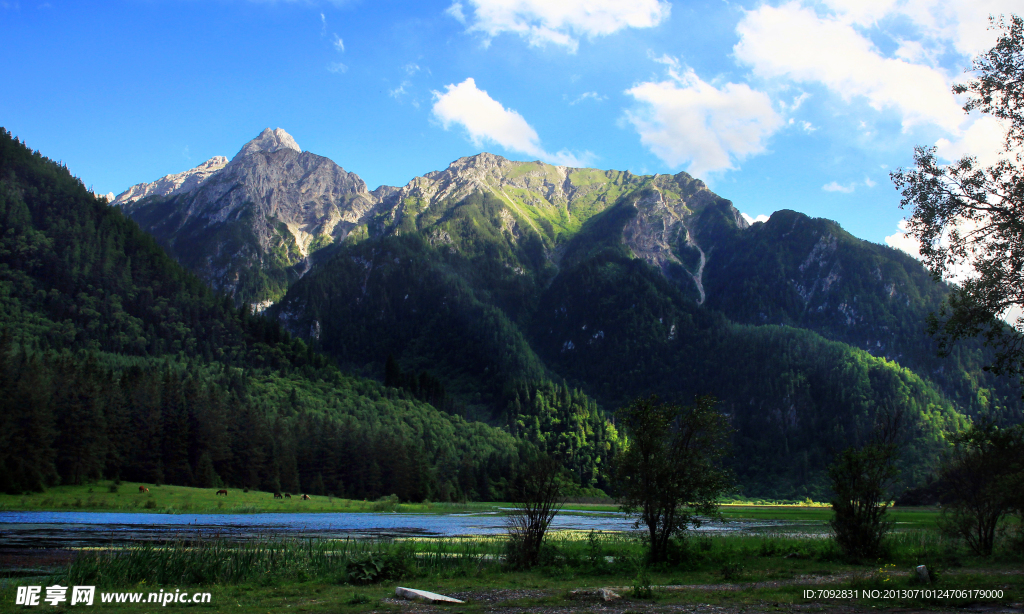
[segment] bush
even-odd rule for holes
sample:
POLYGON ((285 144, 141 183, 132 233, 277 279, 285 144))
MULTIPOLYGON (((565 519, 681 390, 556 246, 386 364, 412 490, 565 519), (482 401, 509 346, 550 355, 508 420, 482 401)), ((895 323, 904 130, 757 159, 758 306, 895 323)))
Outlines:
POLYGON ((870 442, 860 448, 849 447, 828 467, 828 474, 833 492, 832 507, 834 514, 830 524, 836 543, 848 559, 875 559, 882 554, 883 540, 893 525, 884 519, 890 500, 889 493, 899 475, 898 461, 901 441, 904 434, 905 414, 897 409, 877 416, 870 442))
POLYGON ((506 518, 508 537, 506 544, 506 561, 509 566, 515 568, 528 568, 538 564, 545 533, 549 525, 564 502, 563 487, 561 476, 562 466, 556 461, 548 457, 540 457, 525 466, 510 487, 510 495, 515 507, 506 518))

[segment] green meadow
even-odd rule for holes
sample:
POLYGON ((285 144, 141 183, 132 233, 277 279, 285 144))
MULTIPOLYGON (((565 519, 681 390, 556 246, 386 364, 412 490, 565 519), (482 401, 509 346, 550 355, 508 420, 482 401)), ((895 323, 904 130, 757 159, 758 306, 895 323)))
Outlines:
POLYGON ((385 497, 376 501, 366 501, 311 495, 309 500, 301 500, 301 493, 289 493, 291 498, 276 498, 272 492, 227 488, 228 495, 218 495, 215 488, 200 488, 132 482, 115 483, 111 481, 100 481, 86 485, 68 485, 53 487, 42 493, 0 494, 0 511, 103 511, 167 513, 278 513, 377 512, 443 513, 478 510, 490 510, 506 504, 496 503, 435 503, 429 502, 410 504, 399 503, 395 497, 385 497), (140 492, 139 486, 146 488, 149 492, 140 492))
MULTIPOLYGON (((723 518, 780 523, 759 533, 693 534, 677 543, 667 564, 646 566, 642 538, 636 533, 562 532, 548 535, 539 566, 529 570, 510 569, 504 564, 505 536, 379 540, 265 539, 247 542, 208 540, 78 551, 70 563, 48 569, 49 576, 25 577, 0 569, 0 613, 24 609, 14 604, 18 585, 96 585, 98 591, 166 592, 171 591, 210 592, 210 604, 95 604, 90 610, 146 612, 176 608, 188 611, 254 613, 285 609, 308 612, 404 611, 409 605, 395 597, 396 586, 414 587, 463 598, 466 604, 431 606, 440 612, 481 613, 502 609, 569 613, 645 611, 710 605, 725 612, 776 611, 810 607, 816 611, 868 612, 879 608, 1005 608, 1024 599, 1023 554, 1011 531, 1005 532, 993 557, 976 557, 960 542, 937 531, 938 509, 896 507, 889 512, 894 525, 883 558, 871 561, 846 560, 826 535, 831 509, 820 504, 751 504, 746 502, 721 505, 723 518), (937 591, 952 589, 1003 591, 966 597, 930 598, 914 590, 937 591), (806 598, 805 590, 858 590, 856 599, 806 598), (622 598, 607 605, 595 597, 598 588, 611 588, 622 598), (931 572, 928 584, 915 581, 912 569, 924 563, 931 572), (896 596, 882 599, 885 590, 896 596)), ((131 511, 161 513, 351 512, 391 511, 417 513, 486 512, 510 505, 501 502, 399 504, 394 498, 361 501, 326 497, 275 499, 272 493, 229 489, 226 497, 215 490, 148 484, 107 483, 56 487, 39 494, 0 495, 1 510, 131 511)), ((565 508, 579 513, 616 510, 612 502, 568 503, 565 508)))
POLYGON ((643 542, 635 535, 619 533, 556 533, 547 538, 539 566, 527 571, 510 569, 503 563, 504 538, 439 538, 391 540, 268 540, 239 543, 215 540, 185 541, 166 546, 142 545, 116 549, 83 551, 69 564, 44 577, 0 579, 0 612, 22 611, 14 602, 18 585, 97 586, 97 592, 210 592, 211 603, 199 605, 95 605, 89 610, 147 612, 170 608, 209 612, 268 612, 279 608, 310 612, 404 611, 409 604, 395 598, 396 586, 413 587, 462 598, 466 604, 433 606, 437 611, 471 613, 501 610, 539 612, 647 611, 701 605, 727 612, 810 610, 853 612, 898 608, 937 610, 952 608, 1004 608, 1020 602, 1024 587, 1020 556, 1006 541, 992 558, 975 558, 960 544, 928 529, 912 529, 892 535, 883 559, 872 561, 845 561, 831 540, 778 534, 693 536, 677 543, 668 563, 650 568, 645 563, 643 542), (806 590, 857 590, 855 598, 806 597, 806 590), (932 597, 907 591, 932 591, 933 596, 949 589, 995 591, 971 596, 932 597), (597 599, 594 591, 604 586, 622 597, 608 605, 597 599), (911 571, 922 563, 932 572, 927 584, 915 580, 911 571))

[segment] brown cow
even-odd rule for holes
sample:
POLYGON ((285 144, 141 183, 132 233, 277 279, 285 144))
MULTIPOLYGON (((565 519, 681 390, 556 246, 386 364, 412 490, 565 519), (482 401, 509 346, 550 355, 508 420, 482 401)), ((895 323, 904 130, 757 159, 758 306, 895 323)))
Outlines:
POLYGON ((228 491, 225 489, 221 489, 216 492, 216 495, 222 495, 226 496, 228 495, 228 491))
POLYGON ((289 493, 284 493, 284 497, 289 499, 291 498, 291 494, 289 493))
POLYGON ((303 494, 301 497, 302 500, 310 500, 310 496, 307 494, 303 494))
POLYGON ((279 492, 275 492, 274 491, 273 496, 275 499, 280 498, 284 499, 283 498, 282 494, 279 492))
POLYGON ((149 491, 149 489, 141 485, 139 487, 139 492, 142 493, 148 493, 149 491))

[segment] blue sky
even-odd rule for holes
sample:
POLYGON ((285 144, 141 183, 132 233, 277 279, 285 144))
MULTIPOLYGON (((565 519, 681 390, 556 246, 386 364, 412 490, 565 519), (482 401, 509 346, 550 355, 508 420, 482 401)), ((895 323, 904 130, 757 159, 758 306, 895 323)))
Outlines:
POLYGON ((914 145, 935 145, 950 160, 968 152, 984 159, 998 149, 1000 128, 988 119, 965 116, 950 90, 974 55, 991 47, 997 35, 987 29, 989 14, 1008 14, 1015 8, 1010 0, 828 0, 823 2, 618 0, 448 0, 436 1, 137 0, 98 2, 2 0, 0 6, 0 124, 48 157, 61 160, 94 191, 119 193, 131 185, 195 166, 215 155, 231 156, 265 127, 286 129, 304 149, 330 158, 374 187, 399 184, 483 150, 515 159, 629 170, 637 174, 691 172, 752 217, 786 208, 836 220, 857 237, 902 245, 896 225, 904 215, 887 172, 911 164, 914 145))

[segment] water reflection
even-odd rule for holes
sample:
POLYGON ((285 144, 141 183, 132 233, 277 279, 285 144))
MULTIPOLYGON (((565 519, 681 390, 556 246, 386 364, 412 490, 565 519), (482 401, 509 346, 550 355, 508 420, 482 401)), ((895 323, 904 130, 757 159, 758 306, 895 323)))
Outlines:
MULTIPOLYGON (((469 514, 329 513, 201 514, 162 514, 87 512, 0 512, 0 548, 67 548, 94 547, 146 542, 163 543, 183 539, 216 538, 240 541, 271 538, 318 538, 322 539, 461 536, 499 534, 505 532, 504 515, 496 512, 469 514)), ((633 522, 617 512, 562 512, 552 522, 552 530, 609 531, 629 531, 633 522)), ((698 531, 717 533, 725 532, 779 530, 781 521, 732 521, 724 523, 707 523, 698 531)))

